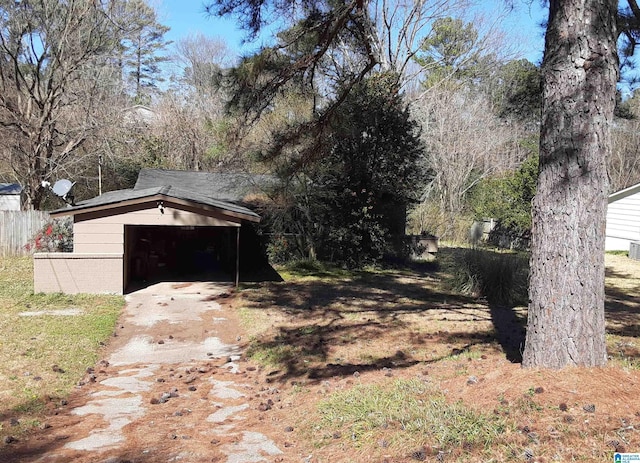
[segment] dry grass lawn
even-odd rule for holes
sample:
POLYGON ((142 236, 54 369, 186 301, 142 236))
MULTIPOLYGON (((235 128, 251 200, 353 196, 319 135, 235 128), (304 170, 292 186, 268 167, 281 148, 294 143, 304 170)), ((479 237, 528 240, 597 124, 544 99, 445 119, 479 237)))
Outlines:
POLYGON ((10 433, 19 434, 20 430, 15 428, 7 417, 19 417, 19 427, 25 430, 38 425, 43 414, 66 398, 87 368, 94 365, 101 347, 114 331, 114 326, 125 300, 120 296, 90 295, 69 296, 58 294, 33 294, 33 266, 31 257, 11 258, 0 258, 0 361, 0 402, 2 406, 0 413, 0 437, 10 433))

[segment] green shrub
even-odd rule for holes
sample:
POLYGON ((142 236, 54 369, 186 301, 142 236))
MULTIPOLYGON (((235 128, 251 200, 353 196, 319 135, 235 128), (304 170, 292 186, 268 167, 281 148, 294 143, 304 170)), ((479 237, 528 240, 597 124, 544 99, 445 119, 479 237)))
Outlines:
POLYGON ((471 196, 471 203, 475 218, 479 220, 486 218, 495 218, 503 228, 519 234, 531 229, 531 202, 535 194, 538 174, 538 155, 532 155, 525 161, 516 172, 502 177, 488 178, 479 183, 474 189, 471 196))
POLYGON ((295 257, 311 257, 350 268, 360 268, 379 263, 394 250, 393 236, 404 234, 404 208, 417 198, 424 174, 421 161, 424 154, 424 147, 419 136, 418 124, 412 119, 397 85, 397 75, 382 73, 370 76, 349 91, 346 100, 335 112, 321 138, 313 143, 316 152, 303 163, 297 156, 278 169, 280 180, 277 190, 271 193, 272 197, 279 198, 279 206, 267 212, 267 221, 272 224, 272 233, 285 233, 299 237, 295 257))
POLYGON ((297 256, 296 248, 293 243, 293 240, 285 235, 279 234, 274 234, 270 239, 267 245, 267 255, 271 263, 280 264, 294 260, 297 256))

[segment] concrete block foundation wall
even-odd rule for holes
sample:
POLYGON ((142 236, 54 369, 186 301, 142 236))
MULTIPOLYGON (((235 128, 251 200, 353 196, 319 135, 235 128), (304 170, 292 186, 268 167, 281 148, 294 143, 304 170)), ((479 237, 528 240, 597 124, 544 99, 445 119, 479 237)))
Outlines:
POLYGON ((55 293, 59 292, 69 294, 87 293, 96 294, 123 294, 123 253, 110 254, 102 253, 35 253, 34 258, 34 292, 55 293))

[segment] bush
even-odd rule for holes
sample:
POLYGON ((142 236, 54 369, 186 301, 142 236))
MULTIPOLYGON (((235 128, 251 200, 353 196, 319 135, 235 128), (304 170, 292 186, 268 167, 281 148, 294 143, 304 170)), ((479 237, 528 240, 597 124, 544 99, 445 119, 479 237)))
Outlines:
POLYGON ((388 232, 380 222, 380 218, 370 213, 366 208, 353 210, 342 223, 334 222, 321 243, 321 247, 319 251, 319 257, 324 260, 338 264, 353 269, 377 264, 381 261, 390 244, 388 232))
POLYGON ((453 275, 452 282, 453 289, 461 293, 475 297, 483 297, 493 304, 515 305, 526 304, 528 300, 528 260, 522 254, 503 253, 474 248, 463 251, 461 256, 451 262, 453 275))
POLYGON ((296 249, 291 238, 281 234, 274 234, 270 239, 267 245, 267 255, 270 262, 276 264, 282 264, 291 261, 297 257, 296 249))
POLYGON ((54 219, 44 225, 41 230, 36 233, 32 240, 25 246, 28 251, 41 252, 73 252, 73 222, 70 216, 64 218, 54 219))

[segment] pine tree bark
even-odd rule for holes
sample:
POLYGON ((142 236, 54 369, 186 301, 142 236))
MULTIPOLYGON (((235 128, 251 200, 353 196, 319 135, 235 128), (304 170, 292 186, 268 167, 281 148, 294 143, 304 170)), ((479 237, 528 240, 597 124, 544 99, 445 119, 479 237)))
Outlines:
POLYGON ((532 249, 527 333, 523 358, 523 367, 599 366, 606 363, 604 304, 604 247, 608 184, 605 160, 611 148, 609 128, 613 118, 616 85, 619 67, 616 48, 616 22, 617 0, 551 0, 543 64, 543 104, 540 149, 540 171, 537 194, 533 203, 532 249))

